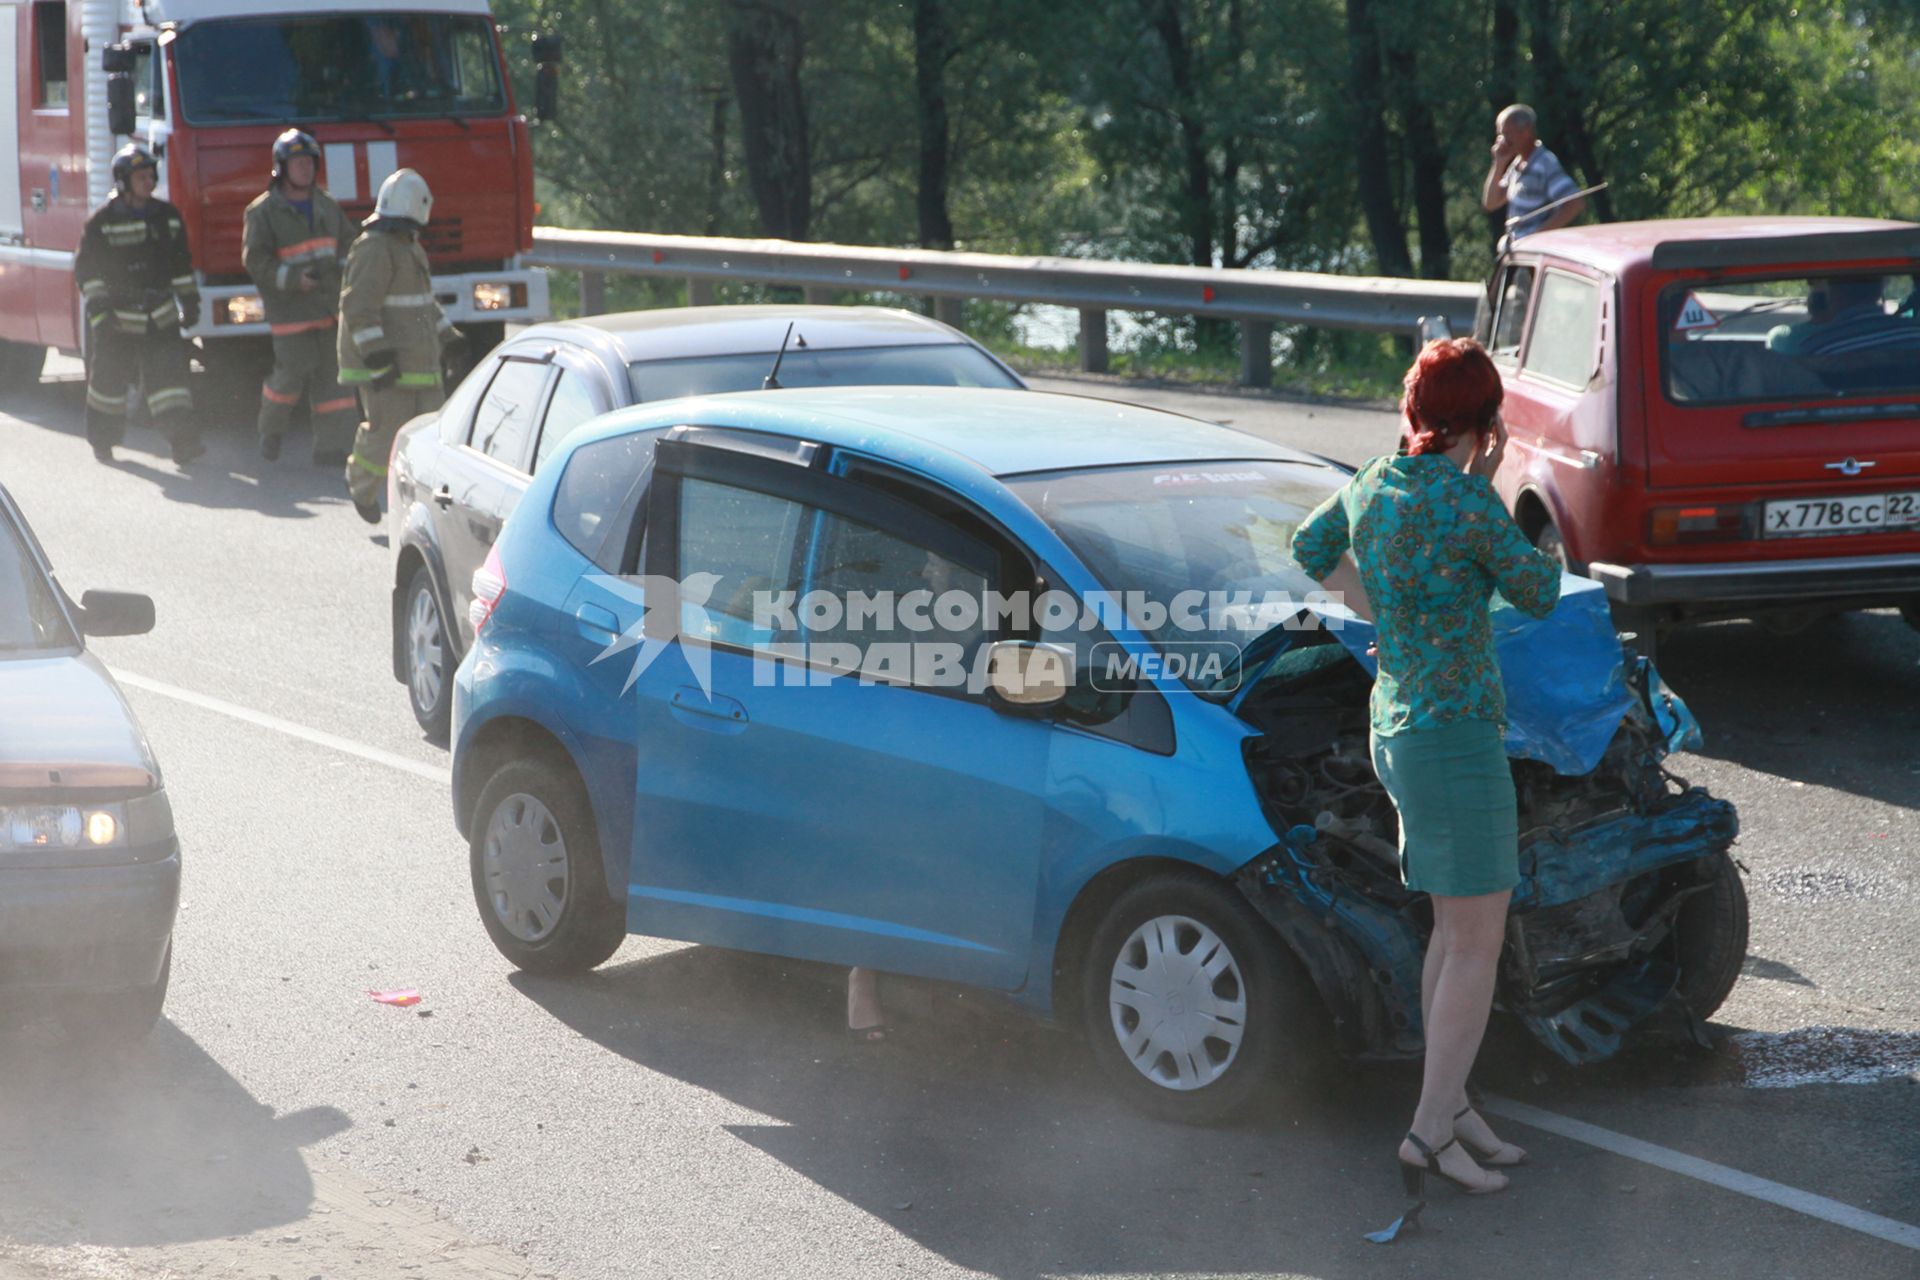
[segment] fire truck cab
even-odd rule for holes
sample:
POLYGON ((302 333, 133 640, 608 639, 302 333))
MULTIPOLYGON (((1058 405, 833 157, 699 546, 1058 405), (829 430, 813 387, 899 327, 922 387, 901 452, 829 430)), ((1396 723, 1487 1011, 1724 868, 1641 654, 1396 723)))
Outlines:
MULTIPOLYGON (((257 293, 241 265, 243 213, 271 178, 271 142, 290 125, 308 131, 323 145, 322 182, 355 221, 367 218, 382 180, 402 166, 421 172, 434 192, 433 220, 422 235, 440 304, 480 352, 500 341, 506 322, 534 322, 549 315, 545 273, 525 266, 535 212, 529 124, 518 112, 488 0, 40 0, 0 0, 0 384, 38 376, 47 348, 76 351, 84 328, 71 265, 86 218, 111 195, 110 156, 130 139, 148 148, 160 161, 160 195, 181 207, 205 304, 190 337, 202 339, 202 361, 212 365, 230 352, 257 361, 269 334, 257 293)), ((534 42, 544 77, 552 77, 552 45, 534 42)))

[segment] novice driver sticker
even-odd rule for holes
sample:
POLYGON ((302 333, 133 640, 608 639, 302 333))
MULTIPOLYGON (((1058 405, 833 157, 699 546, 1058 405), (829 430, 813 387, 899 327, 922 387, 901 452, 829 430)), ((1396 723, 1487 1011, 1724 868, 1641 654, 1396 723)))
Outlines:
POLYGON ((1694 293, 1689 293, 1673 326, 1674 332, 1686 332, 1716 328, 1719 321, 1707 308, 1694 293))

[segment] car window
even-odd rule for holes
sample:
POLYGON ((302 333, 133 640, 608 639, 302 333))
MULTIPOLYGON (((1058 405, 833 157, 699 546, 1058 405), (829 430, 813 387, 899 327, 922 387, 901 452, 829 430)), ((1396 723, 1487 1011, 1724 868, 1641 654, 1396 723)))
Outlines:
POLYGON ((546 383, 549 367, 541 363, 509 359, 504 361, 483 396, 475 419, 470 442, 475 449, 516 470, 524 470, 542 389, 546 383))
MULTIPOLYGON (((961 342, 901 346, 815 350, 789 349, 781 360, 779 382, 784 387, 903 385, 1018 388, 1021 384, 978 348, 961 342)), ((774 364, 775 352, 718 355, 637 362, 628 369, 635 401, 646 402, 678 397, 760 389, 774 364)))
POLYGON ((1920 389, 1920 274, 1865 272, 1828 275, 1676 282, 1662 290, 1657 319, 1663 342, 1667 397, 1678 403, 1709 404, 1772 399, 1836 399, 1854 395, 1910 394, 1920 389))
POLYGON ((4 513, 0 511, 0 659, 23 652, 74 646, 77 642, 60 609, 51 586, 26 543, 4 513))
POLYGON ((556 371, 557 379, 544 416, 535 458, 534 471, 578 428, 605 410, 595 395, 587 377, 577 370, 561 368, 556 371))
POLYGON ((796 592, 799 575, 795 552, 806 509, 796 501, 718 482, 688 477, 680 483, 677 577, 685 589, 696 574, 713 575, 705 606, 707 638, 744 645, 773 639, 767 627, 756 625, 756 606, 781 593, 796 592))
POLYGON ((639 492, 646 484, 659 431, 649 429, 583 445, 571 455, 556 490, 552 514, 555 527, 568 542, 607 573, 621 573, 628 526, 636 507, 639 492))
POLYGON ((1517 357, 1525 334, 1529 300, 1532 292, 1535 270, 1531 267, 1515 267, 1508 270, 1497 306, 1493 329, 1493 340, 1490 352, 1494 357, 1511 359, 1517 357))
POLYGON ((893 533, 836 513, 824 512, 815 524, 805 591, 808 599, 829 598, 834 602, 805 620, 802 638, 809 645, 834 644, 858 646, 871 669, 877 668, 881 645, 894 645, 892 673, 900 681, 934 686, 951 685, 955 674, 970 669, 977 647, 988 635, 984 598, 989 582, 983 571, 893 533))
POLYGON ((1541 284, 1533 335, 1522 364, 1527 371, 1575 387, 1585 387, 1593 373, 1599 309, 1599 287, 1591 280, 1549 270, 1541 284))
POLYGON ((450 445, 457 445, 468 440, 475 409, 502 362, 501 357, 491 357, 477 364, 449 395, 441 410, 438 422, 440 439, 450 445))

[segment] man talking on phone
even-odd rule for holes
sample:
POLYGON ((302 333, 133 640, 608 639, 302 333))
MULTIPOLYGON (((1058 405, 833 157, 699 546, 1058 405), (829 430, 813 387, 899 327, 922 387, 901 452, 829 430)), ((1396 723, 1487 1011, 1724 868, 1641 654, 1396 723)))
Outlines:
POLYGON ((274 367, 264 385, 258 422, 262 457, 277 460, 284 435, 303 396, 309 400, 315 464, 343 466, 360 417, 357 398, 339 385, 335 343, 342 265, 354 233, 340 206, 319 183, 321 149, 313 137, 297 129, 287 129, 273 144, 273 175, 268 189, 247 206, 242 250, 246 269, 258 288, 272 336, 274 367))

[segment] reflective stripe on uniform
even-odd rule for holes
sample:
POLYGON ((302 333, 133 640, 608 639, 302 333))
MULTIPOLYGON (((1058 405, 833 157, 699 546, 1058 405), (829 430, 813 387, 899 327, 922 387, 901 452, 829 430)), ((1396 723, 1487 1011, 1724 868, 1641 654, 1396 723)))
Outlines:
POLYGON ((388 473, 388 469, 385 465, 371 461, 355 450, 350 456, 349 462, 376 476, 384 476, 388 473))
POLYGON ((383 326, 374 325, 353 332, 351 336, 355 345, 365 347, 383 341, 385 337, 383 326))
POLYGON ((263 384, 261 391, 263 399, 274 404, 286 406, 298 405, 300 397, 298 393, 284 393, 276 391, 270 384, 263 384))
POLYGON ((358 401, 356 397, 350 395, 340 398, 316 402, 311 407, 313 414, 323 415, 354 410, 358 409, 358 401))
POLYGON ((108 288, 104 280, 98 279, 89 279, 81 283, 79 287, 81 293, 88 301, 103 298, 108 294, 108 288))
POLYGON ((336 317, 328 316, 305 321, 279 323, 270 326, 271 333, 275 335, 285 335, 333 328, 337 322, 336 317))
POLYGON ((332 257, 337 255, 337 244, 333 237, 320 237, 284 247, 277 250, 278 255, 283 261, 311 257, 332 257))
POLYGON ((355 368, 341 368, 338 372, 338 381, 343 384, 371 383, 375 376, 375 371, 367 369, 355 368))
POLYGON ((439 385, 439 376, 432 372, 403 372, 399 377, 396 385, 403 387, 435 387, 439 385))
POLYGON ((124 414, 127 402, 125 396, 109 396, 89 388, 86 398, 87 407, 97 412, 116 415, 124 414))
POLYGON ((435 302, 432 293, 419 293, 417 294, 397 294, 389 295, 383 299, 383 305, 397 307, 410 307, 431 305, 435 302))
POLYGON ((172 279, 170 284, 177 291, 192 291, 196 284, 195 278, 190 274, 183 276, 178 276, 172 279))
POLYGON ((182 387, 169 387, 149 392, 147 399, 150 412, 156 415, 187 410, 192 407, 192 399, 189 389, 182 387))

